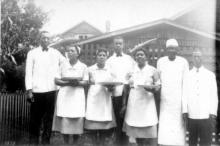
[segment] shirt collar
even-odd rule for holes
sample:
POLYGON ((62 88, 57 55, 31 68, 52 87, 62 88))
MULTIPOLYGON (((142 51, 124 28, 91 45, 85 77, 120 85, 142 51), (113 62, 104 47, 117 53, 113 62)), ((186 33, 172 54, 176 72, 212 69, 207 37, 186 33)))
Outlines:
POLYGON ((72 68, 73 68, 77 67, 80 63, 80 61, 78 59, 77 62, 73 65, 72 65, 69 63, 72 68))
POLYGON ((200 71, 202 71, 204 68, 203 64, 200 68, 196 68, 195 65, 192 70, 195 72, 200 71))
POLYGON ((106 63, 104 67, 105 68, 99 68, 96 62, 95 67, 95 69, 98 70, 107 70, 107 68, 106 63))
POLYGON ((51 48, 49 46, 47 51, 43 51, 43 47, 41 46, 39 46, 38 49, 40 49, 41 52, 47 52, 51 50, 51 48))
MULTIPOLYGON (((121 54, 121 56, 119 56, 120 57, 123 57, 125 55, 122 51, 121 54)), ((115 52, 114 52, 113 56, 116 57, 118 57, 118 56, 117 56, 115 52)))
POLYGON ((141 70, 139 67, 137 63, 136 62, 135 69, 137 71, 141 71, 145 69, 148 65, 148 62, 146 61, 145 65, 141 70))

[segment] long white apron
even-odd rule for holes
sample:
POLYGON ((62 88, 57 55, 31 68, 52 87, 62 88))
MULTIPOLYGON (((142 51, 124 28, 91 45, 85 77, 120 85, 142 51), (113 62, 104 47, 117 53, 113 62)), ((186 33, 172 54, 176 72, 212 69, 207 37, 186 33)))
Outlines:
POLYGON ((133 84, 129 95, 127 108, 125 117, 125 121, 129 126, 138 127, 144 127, 156 125, 158 122, 156 107, 153 93, 146 91, 143 87, 137 86, 140 85, 153 85, 153 77, 155 70, 155 69, 147 64, 143 69, 139 69, 139 67, 135 66, 134 71, 130 80, 133 84))
POLYGON ((108 89, 107 88, 103 86, 98 84, 98 82, 110 81, 113 79, 110 72, 106 68, 102 69, 98 69, 96 65, 95 65, 90 68, 90 77, 95 81, 95 85, 91 85, 88 92, 87 102, 86 111, 86 118, 87 120, 98 121, 112 121, 112 110, 113 110, 112 106, 112 102, 111 97, 112 93, 108 91, 108 89))
POLYGON ((183 121, 182 116, 182 86, 185 66, 185 62, 178 58, 177 57, 175 61, 169 61, 168 58, 162 62, 161 62, 159 70, 160 70, 161 74, 161 84, 162 82, 161 95, 160 112, 159 123, 158 142, 159 144, 168 145, 185 145, 185 130, 183 121))
POLYGON ((144 127, 156 125, 158 122, 156 108, 154 98, 152 94, 152 93, 145 91, 146 90, 142 87, 138 87, 136 88, 132 88, 130 92, 125 118, 125 122, 130 126, 137 127, 144 127))
MULTIPOLYGON (((61 87, 58 93, 57 100, 57 116, 63 117, 74 118, 85 117, 85 95, 84 88, 79 86, 78 87, 64 86, 65 87, 61 87)), ((67 67, 66 66, 62 74, 63 77, 82 77, 84 81, 85 80, 88 80, 88 75, 85 64, 84 64, 79 61, 73 66, 67 67)))

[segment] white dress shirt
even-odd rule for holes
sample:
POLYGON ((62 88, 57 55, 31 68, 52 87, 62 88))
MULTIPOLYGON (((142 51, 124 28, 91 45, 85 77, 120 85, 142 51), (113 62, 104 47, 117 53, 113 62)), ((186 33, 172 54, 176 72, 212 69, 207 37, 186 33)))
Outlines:
POLYGON ((54 81, 55 77, 59 77, 60 75, 60 67, 63 62, 65 62, 65 58, 62 56, 60 52, 52 48, 49 48, 48 51, 43 51, 41 46, 39 47, 29 51, 27 55, 26 66, 26 73, 25 78, 26 90, 32 89, 33 92, 38 93, 42 93, 57 90, 57 86, 56 86, 54 81))
POLYGON ((194 119, 205 119, 209 118, 209 114, 217 115, 218 98, 217 93, 217 88, 216 79, 214 73, 213 73, 202 66, 198 69, 194 67, 189 73, 187 77, 187 83, 186 90, 185 90, 183 98, 185 99, 184 112, 188 112, 189 118, 194 119))
MULTIPOLYGON (((114 54, 106 61, 106 65, 110 67, 111 71, 113 72, 116 77, 116 81, 121 82, 125 84, 127 83, 127 78, 128 74, 132 72, 135 64, 136 64, 132 57, 123 53, 122 52, 122 56, 116 56, 116 54, 114 54)), ((117 85, 113 93, 113 96, 122 96, 123 86, 124 85, 117 85)))

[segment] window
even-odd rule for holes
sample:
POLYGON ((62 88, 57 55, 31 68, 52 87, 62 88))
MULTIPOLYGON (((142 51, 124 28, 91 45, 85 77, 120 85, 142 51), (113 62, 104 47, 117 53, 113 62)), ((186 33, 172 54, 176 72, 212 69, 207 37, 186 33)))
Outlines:
POLYGON ((87 39, 89 37, 86 35, 79 35, 79 39, 82 40, 83 39, 87 39))

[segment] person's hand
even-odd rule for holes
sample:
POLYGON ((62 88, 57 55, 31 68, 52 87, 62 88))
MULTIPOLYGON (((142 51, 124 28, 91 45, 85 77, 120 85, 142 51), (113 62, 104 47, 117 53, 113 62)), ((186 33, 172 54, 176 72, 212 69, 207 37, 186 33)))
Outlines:
POLYGON ((75 87, 79 85, 79 82, 76 80, 70 80, 69 83, 70 86, 75 87))
POLYGON ((123 105, 120 111, 120 116, 122 119, 125 115, 126 109, 127 108, 126 105, 123 105))
POLYGON ((154 87, 154 91, 157 92, 160 90, 161 86, 162 85, 157 85, 154 87))
POLYGON ((105 85, 105 86, 108 90, 109 92, 113 92, 114 90, 114 85, 105 85))
POLYGON ((216 127, 216 116, 212 114, 210 114, 209 117, 209 119, 211 123, 210 122, 212 130, 213 131, 215 131, 216 127))
POLYGON ((149 85, 150 86, 144 86, 144 89, 149 92, 153 92, 154 90, 154 88, 153 87, 149 85))
POLYGON ((133 73, 131 72, 130 72, 126 74, 125 79, 128 80, 131 78, 133 73))
POLYGON ((184 124, 186 128, 187 130, 188 128, 188 114, 187 113, 183 113, 182 116, 184 124))
POLYGON ((27 100, 29 103, 33 103, 34 101, 32 90, 28 90, 27 93, 27 100))

